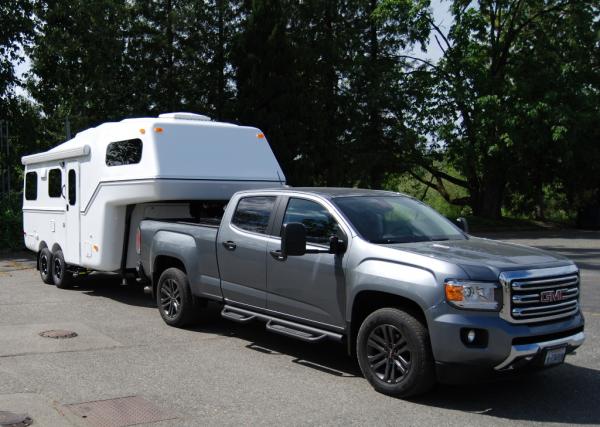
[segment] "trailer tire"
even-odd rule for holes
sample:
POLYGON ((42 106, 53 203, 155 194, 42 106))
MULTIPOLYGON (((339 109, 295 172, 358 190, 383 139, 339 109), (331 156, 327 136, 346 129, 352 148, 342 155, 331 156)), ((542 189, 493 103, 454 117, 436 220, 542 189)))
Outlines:
POLYGON ((405 398, 425 393, 431 389, 435 383, 434 359, 432 354, 427 327, 417 317, 410 313, 396 308, 383 308, 372 313, 365 319, 360 328, 357 341, 357 355, 359 364, 364 376, 376 391, 388 395, 405 398))
POLYGON ((189 281, 185 272, 177 268, 173 267, 165 270, 160 276, 156 290, 156 301, 158 309, 164 321, 170 326, 181 328, 195 322, 200 314, 199 307, 192 294, 189 285, 189 281))
POLYGON ((52 254, 48 248, 44 247, 40 252, 38 258, 38 267, 42 281, 47 284, 54 284, 51 270, 52 268, 52 254))
POLYGON ((52 261, 52 278, 54 283, 57 288, 64 289, 69 288, 71 284, 73 278, 72 273, 67 270, 67 265, 64 259, 64 254, 63 256, 62 250, 58 250, 53 254, 52 261))

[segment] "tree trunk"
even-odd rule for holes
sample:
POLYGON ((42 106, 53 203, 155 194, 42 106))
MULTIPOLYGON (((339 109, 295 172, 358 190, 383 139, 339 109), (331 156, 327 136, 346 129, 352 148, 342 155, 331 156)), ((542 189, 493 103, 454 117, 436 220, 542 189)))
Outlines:
POLYGON ((497 172, 488 171, 480 187, 471 192, 471 205, 474 215, 490 219, 500 219, 502 215, 501 211, 506 181, 502 173, 497 172))

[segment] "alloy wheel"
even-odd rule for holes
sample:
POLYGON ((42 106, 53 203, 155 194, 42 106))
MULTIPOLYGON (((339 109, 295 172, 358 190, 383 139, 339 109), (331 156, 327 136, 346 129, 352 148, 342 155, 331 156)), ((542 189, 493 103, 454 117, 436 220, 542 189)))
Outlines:
POLYGON ((160 290, 160 299, 161 309, 166 316, 170 319, 174 319, 177 316, 181 309, 182 299, 179 287, 176 281, 172 279, 166 279, 162 284, 160 290))
POLYGON ((409 372, 411 367, 411 352, 408 343, 399 329, 395 326, 388 324, 384 324, 378 326, 371 331, 367 343, 367 354, 369 366, 373 373, 382 381, 389 384, 396 384, 403 380, 409 372))

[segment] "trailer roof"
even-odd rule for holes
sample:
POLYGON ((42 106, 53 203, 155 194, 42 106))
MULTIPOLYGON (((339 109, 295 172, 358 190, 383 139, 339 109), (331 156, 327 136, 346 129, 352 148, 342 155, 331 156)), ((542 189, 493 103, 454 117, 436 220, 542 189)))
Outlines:
POLYGON ((179 113, 168 113, 162 114, 157 117, 127 118, 117 122, 107 122, 91 128, 78 132, 73 138, 62 143, 52 148, 45 152, 24 156, 21 159, 23 165, 83 156, 89 154, 90 149, 87 145, 91 137, 95 134, 102 131, 119 130, 125 125, 143 128, 151 128, 159 124, 180 124, 188 126, 192 125, 202 127, 224 127, 228 128, 240 126, 229 123, 212 121, 206 116, 190 113, 179 113))

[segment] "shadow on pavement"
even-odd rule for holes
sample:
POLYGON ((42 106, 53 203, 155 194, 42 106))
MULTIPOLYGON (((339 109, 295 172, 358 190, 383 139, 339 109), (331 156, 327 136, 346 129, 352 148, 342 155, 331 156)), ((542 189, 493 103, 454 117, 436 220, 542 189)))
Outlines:
POLYGON ((141 307, 154 308, 157 306, 149 295, 144 294, 142 286, 138 285, 133 285, 122 286, 120 276, 116 274, 100 273, 93 273, 84 277, 75 279, 72 288, 68 291, 78 291, 93 297, 102 297, 111 299, 124 304, 141 307))
POLYGON ((518 421, 531 421, 543 423, 586 424, 600 425, 600 403, 598 399, 600 392, 600 370, 585 368, 566 363, 550 370, 508 381, 464 386, 440 386, 432 393, 414 401, 419 404, 447 409, 483 414, 495 417, 518 421))

